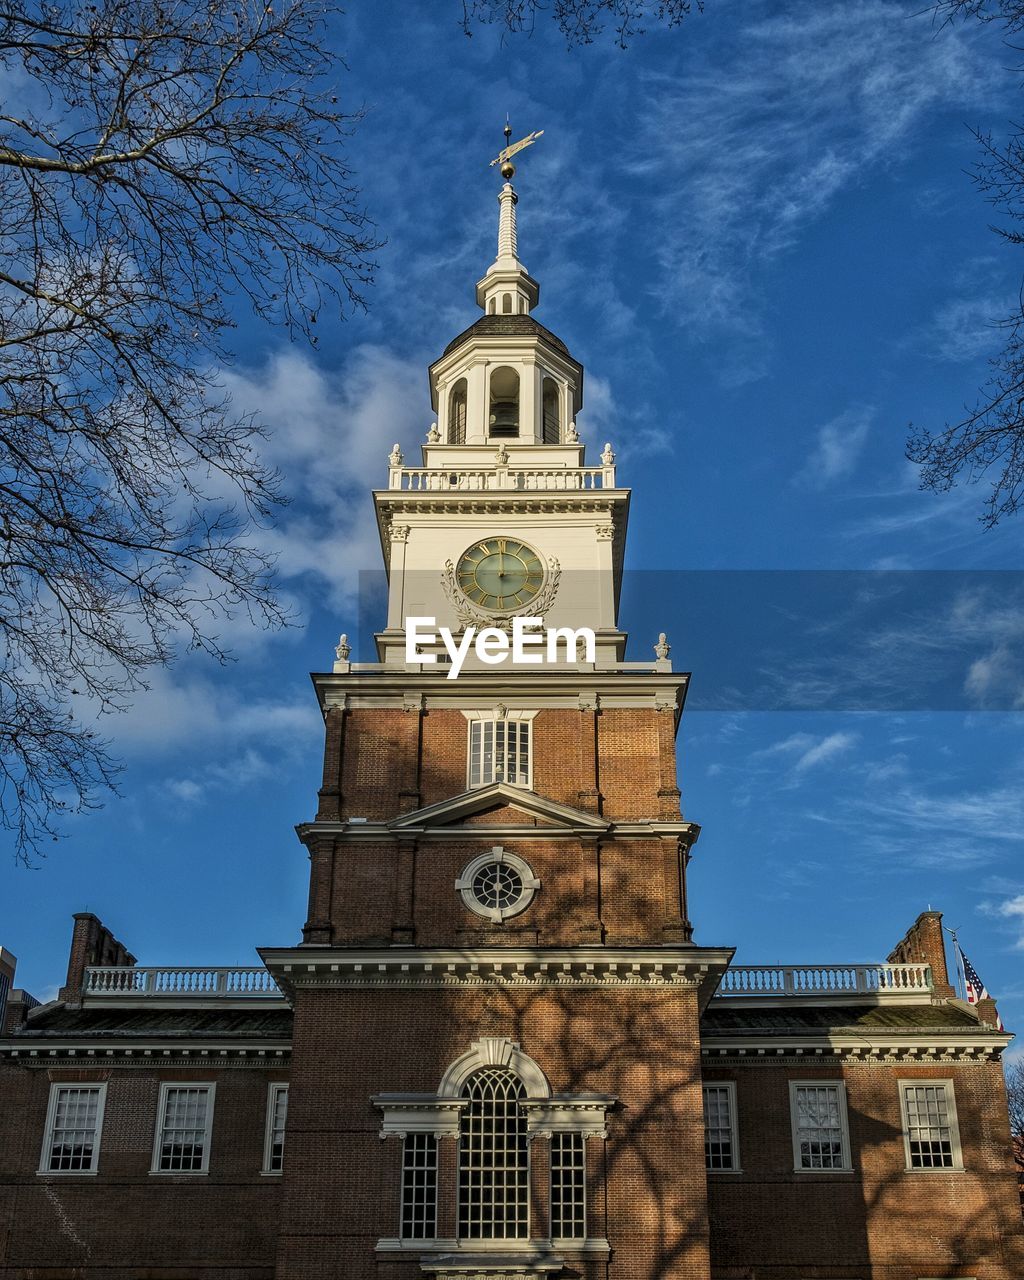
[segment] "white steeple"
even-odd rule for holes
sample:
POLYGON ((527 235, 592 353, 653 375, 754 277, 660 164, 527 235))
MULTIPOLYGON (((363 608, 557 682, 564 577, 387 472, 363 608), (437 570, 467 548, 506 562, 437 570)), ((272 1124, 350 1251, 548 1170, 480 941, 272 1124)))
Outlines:
POLYGON ((510 181, 516 170, 509 157, 525 146, 530 145, 540 133, 533 134, 514 146, 508 145, 512 127, 506 122, 505 130, 506 146, 494 163, 500 163, 500 172, 505 180, 499 196, 499 219, 497 257, 476 287, 476 300, 487 314, 528 314, 539 300, 539 285, 529 274, 518 258, 516 207, 519 199, 510 181))

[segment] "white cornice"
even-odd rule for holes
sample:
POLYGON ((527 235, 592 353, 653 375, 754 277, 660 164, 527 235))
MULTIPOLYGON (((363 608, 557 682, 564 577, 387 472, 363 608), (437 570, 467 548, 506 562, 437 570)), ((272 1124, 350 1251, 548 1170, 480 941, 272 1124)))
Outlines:
MULTIPOLYGON (((374 843, 399 838, 421 841, 466 840, 486 843, 496 839, 536 841, 540 840, 599 839, 603 843, 618 839, 669 838, 674 836, 694 844, 700 832, 700 825, 679 820, 652 820, 621 823, 606 823, 599 827, 583 823, 538 826, 508 823, 495 824, 455 823, 433 827, 408 826, 400 828, 386 822, 313 821, 295 826, 299 839, 305 843, 314 838, 329 836, 347 844, 374 843)), ((123 1007, 123 1001, 117 1000, 117 1007, 123 1007)))
POLYGON ((484 947, 459 949, 402 947, 372 949, 305 947, 260 950, 260 955, 282 990, 289 994, 297 987, 435 989, 476 987, 625 989, 682 987, 698 989, 701 1007, 705 1007, 734 954, 733 949, 674 946, 658 947, 484 947))
POLYGON ((291 1054, 291 1044, 254 1038, 242 1044, 196 1038, 183 1045, 180 1034, 172 1039, 150 1035, 133 1040, 126 1032, 122 1043, 112 1045, 107 1037, 63 1035, 43 1039, 9 1038, 0 1041, 0 1057, 28 1066, 53 1066, 57 1063, 94 1067, 115 1065, 122 1066, 169 1066, 201 1064, 205 1067, 267 1067, 288 1064, 291 1054))
POLYGON ((866 1029, 862 1032, 845 1031, 805 1035, 782 1032, 775 1034, 725 1035, 705 1034, 701 1035, 701 1051, 705 1069, 713 1069, 713 1063, 740 1065, 768 1064, 794 1058, 812 1062, 824 1059, 851 1064, 879 1065, 897 1062, 927 1065, 932 1062, 976 1064, 996 1060, 1013 1037, 979 1028, 866 1029))
POLYGON ((444 670, 374 665, 373 669, 310 674, 323 712, 333 708, 373 707, 443 709, 493 706, 500 702, 512 708, 548 709, 581 708, 581 698, 606 707, 642 706, 673 711, 677 719, 681 712, 690 678, 690 673, 658 671, 653 664, 637 664, 638 669, 534 668, 512 672, 505 670, 463 670, 456 680, 448 680, 444 670))

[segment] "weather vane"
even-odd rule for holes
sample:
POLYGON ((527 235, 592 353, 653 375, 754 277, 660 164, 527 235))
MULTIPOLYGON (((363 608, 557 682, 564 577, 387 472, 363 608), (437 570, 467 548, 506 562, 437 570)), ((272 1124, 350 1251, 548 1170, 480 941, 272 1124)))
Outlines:
POLYGON ((532 144, 543 134, 544 130, 533 132, 514 144, 510 144, 509 140, 512 132, 507 116, 504 131, 506 144, 497 157, 490 162, 490 166, 500 165, 500 172, 503 178, 510 180, 515 172, 515 167, 511 162, 511 158, 532 144))

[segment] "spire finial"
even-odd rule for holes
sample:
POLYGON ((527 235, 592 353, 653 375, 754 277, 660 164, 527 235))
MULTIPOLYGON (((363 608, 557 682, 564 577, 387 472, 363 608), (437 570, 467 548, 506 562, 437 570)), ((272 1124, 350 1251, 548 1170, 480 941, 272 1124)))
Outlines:
POLYGON ((505 145, 496 158, 490 162, 491 166, 499 165, 501 175, 506 181, 510 181, 515 172, 515 168, 511 161, 512 156, 531 145, 543 134, 544 130, 534 132, 514 144, 509 144, 512 132, 508 116, 506 116, 506 123, 504 129, 505 145))

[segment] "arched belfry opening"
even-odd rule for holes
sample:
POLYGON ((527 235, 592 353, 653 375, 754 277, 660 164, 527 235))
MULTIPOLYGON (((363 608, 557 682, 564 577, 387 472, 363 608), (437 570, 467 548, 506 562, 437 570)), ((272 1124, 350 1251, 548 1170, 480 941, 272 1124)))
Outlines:
POLYGON ((467 404, 468 390, 466 378, 461 378, 454 385, 449 396, 447 442, 451 444, 464 444, 466 439, 467 404))
POLYGON ((543 444, 559 444, 561 439, 560 397, 558 384, 551 377, 543 378, 542 396, 543 444))
POLYGON ((520 379, 517 370, 507 366, 499 366, 492 371, 490 378, 488 429, 489 437, 515 437, 519 435, 520 410, 520 379))

